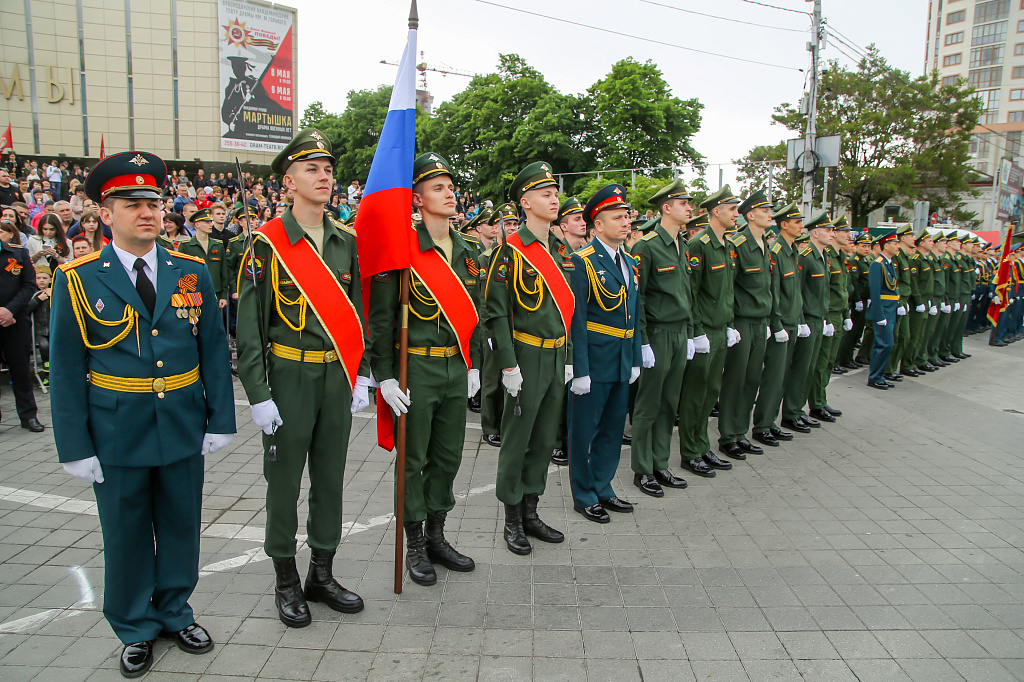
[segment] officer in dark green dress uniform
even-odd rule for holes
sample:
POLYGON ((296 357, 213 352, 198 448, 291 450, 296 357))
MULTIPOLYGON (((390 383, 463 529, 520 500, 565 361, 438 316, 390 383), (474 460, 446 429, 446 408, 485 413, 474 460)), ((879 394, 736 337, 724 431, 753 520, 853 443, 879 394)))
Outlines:
POLYGON ((669 471, 671 440, 677 414, 686 364, 693 351, 689 267, 684 229, 693 214, 692 198, 681 180, 676 180, 656 191, 648 202, 660 212, 652 229, 634 245, 633 254, 638 263, 640 298, 637 311, 642 342, 641 351, 643 362, 632 420, 631 467, 634 473, 634 483, 643 493, 656 497, 665 495, 662 486, 679 489, 687 487, 687 482, 669 471))
POLYGON ((893 259, 893 264, 896 269, 900 292, 900 301, 897 307, 897 319, 893 328, 894 344, 885 375, 887 380, 896 382, 904 380, 900 373, 901 364, 909 342, 910 330, 909 318, 910 300, 913 293, 913 286, 914 274, 912 270, 908 246, 913 247, 915 240, 912 225, 908 224, 896 228, 896 237, 900 247, 893 259))
POLYGON ((826 321, 833 333, 824 335, 813 370, 808 398, 809 416, 821 421, 835 422, 837 417, 842 416, 842 411, 829 405, 827 397, 827 387, 831 378, 833 369, 836 365, 839 343, 846 327, 852 328, 852 320, 849 321, 849 279, 844 254, 836 244, 842 239, 848 240, 849 226, 844 216, 833 225, 833 240, 825 249, 829 270, 829 297, 826 321))
MULTIPOLYGON (((448 223, 456 211, 453 175, 446 160, 436 153, 425 153, 416 158, 413 165, 413 202, 423 219, 415 226, 420 252, 436 252, 436 270, 411 272, 408 326, 408 395, 401 394, 398 385, 401 271, 382 272, 371 279, 368 318, 371 342, 369 353, 374 378, 380 383, 381 396, 396 413, 407 413, 404 518, 408 550, 406 560, 411 579, 422 585, 434 585, 437 580, 433 562, 460 573, 475 569, 475 561, 455 550, 444 536, 446 516, 455 506, 453 483, 462 460, 466 419, 466 398, 479 389, 480 340, 475 310, 478 281, 474 249, 448 223), (428 283, 457 282, 457 288, 432 290, 428 283), (463 357, 462 341, 468 342, 470 358, 463 357)), ((423 267, 433 265, 428 258, 423 267)))
MULTIPOLYGON (((558 214, 551 226, 551 235, 549 239, 549 247, 556 262, 562 262, 575 251, 569 243, 568 238, 563 232, 561 225, 567 223, 574 215, 583 215, 583 205, 574 197, 570 197, 560 205, 558 214)), ((558 434, 551 458, 552 462, 558 465, 568 465, 568 409, 563 412, 558 434)), ((566 277, 566 281, 570 282, 571 269, 563 269, 563 273, 566 277)), ((565 404, 567 408, 569 398, 567 393, 565 404)))
POLYGON ((235 431, 234 404, 226 341, 211 276, 200 259, 167 250, 155 243, 161 226, 160 184, 166 176, 165 162, 153 154, 132 151, 108 156, 94 167, 86 182, 86 196, 100 204, 101 221, 111 227, 113 239, 104 249, 61 266, 52 287, 50 383, 54 434, 59 458, 68 472, 93 484, 104 541, 105 588, 103 613, 124 646, 119 663, 123 676, 139 677, 153 665, 153 640, 162 635, 174 638, 179 648, 190 653, 207 653, 214 645, 208 633, 196 623, 188 601, 198 581, 205 455, 229 444, 235 431))
MULTIPOLYGON (((915 369, 923 373, 928 373, 936 371, 940 368, 930 362, 930 340, 939 312, 936 292, 941 290, 940 279, 942 275, 941 268, 933 253, 934 241, 932 233, 923 228, 916 238, 918 271, 922 295, 921 299, 926 305, 925 314, 919 328, 919 338, 915 338, 916 350, 915 369)), ((912 336, 918 336, 912 332, 912 336)))
POLYGON ((772 284, 771 257, 764 232, 773 225, 773 209, 763 190, 756 190, 739 205, 739 212, 748 224, 730 237, 736 256, 734 292, 734 316, 732 327, 739 332, 739 341, 727 350, 722 381, 718 422, 720 451, 733 459, 744 460, 749 454, 763 454, 763 449, 752 444, 747 438, 747 432, 751 425, 751 416, 761 380, 767 339, 771 336, 769 320, 772 309, 772 284))
POLYGON ((733 287, 736 256, 732 243, 725 238, 726 230, 735 225, 740 199, 732 194, 730 186, 726 185, 706 199, 700 206, 708 211, 709 226, 694 235, 688 244, 688 258, 691 270, 690 280, 693 305, 693 326, 695 357, 687 363, 681 392, 679 433, 682 464, 699 476, 713 477, 716 469, 727 470, 732 468, 732 464, 719 458, 710 449, 708 426, 709 415, 718 400, 727 348, 738 341, 739 334, 732 327, 734 298, 733 287))
MULTIPOLYGON (((865 302, 868 297, 868 272, 870 264, 870 244, 872 240, 868 231, 864 230, 854 239, 854 254, 847 259, 847 263, 850 283, 850 318, 852 322, 852 329, 843 335, 836 362, 842 367, 852 370, 859 366, 854 357, 857 342, 861 340, 865 327, 865 302)), ((864 358, 868 357, 865 351, 864 358)))
POLYGON ((594 240, 571 256, 573 264, 571 286, 576 302, 571 327, 574 352, 573 377, 569 399, 569 475, 575 511, 589 520, 604 524, 610 521, 608 511, 627 513, 634 511, 632 504, 617 497, 611 483, 619 463, 630 385, 640 377, 641 343, 637 310, 639 277, 635 260, 621 249, 631 229, 625 186, 611 183, 597 191, 584 208, 584 217, 594 228, 594 240))
POLYGON ((938 313, 929 320, 928 337, 928 344, 929 360, 932 365, 938 367, 944 367, 950 364, 940 357, 940 350, 948 325, 949 317, 952 311, 952 306, 948 304, 947 299, 951 289, 951 261, 947 253, 947 234, 941 230, 936 230, 933 234, 933 245, 932 256, 933 260, 934 292, 933 305, 938 309, 938 313))
POLYGON ((894 231, 879 237, 876 241, 882 248, 882 254, 872 263, 869 273, 870 299, 871 303, 867 311, 867 319, 875 324, 875 331, 868 382, 869 387, 885 390, 895 385, 885 380, 885 370, 894 347, 893 330, 902 296, 897 273, 893 260, 899 250, 898 234, 894 231))
POLYGON ((908 313, 910 329, 909 339, 901 365, 901 375, 913 377, 922 376, 926 373, 917 368, 921 345, 927 324, 929 303, 933 292, 933 280, 930 262, 920 251, 918 245, 925 231, 914 236, 914 244, 912 248, 908 248, 912 278, 912 292, 908 313))
POLYGON ((550 223, 557 215, 559 205, 556 181, 547 162, 534 162, 523 169, 512 182, 508 197, 521 206, 525 222, 494 257, 485 286, 487 330, 502 371, 502 383, 507 393, 503 413, 495 495, 505 506, 504 540, 512 553, 527 554, 533 551, 527 535, 545 542, 563 542, 564 535, 541 521, 536 510, 547 483, 547 467, 555 444, 565 400, 565 385, 572 377, 572 349, 568 331, 574 300, 563 272, 574 268, 569 254, 557 259, 551 256, 550 223))
POLYGON ((226 307, 230 291, 228 275, 226 268, 226 250, 224 241, 212 237, 213 219, 211 209, 205 207, 193 214, 192 221, 196 229, 196 234, 190 240, 179 245, 178 251, 185 254, 204 260, 210 273, 217 294, 218 304, 221 308, 226 307))
POLYGON ((275 601, 281 621, 291 627, 304 627, 312 621, 307 601, 317 601, 345 614, 363 610, 362 598, 341 586, 333 577, 333 560, 341 539, 344 474, 352 415, 368 405, 369 365, 364 349, 363 306, 354 230, 331 218, 324 208, 330 199, 334 161, 329 140, 319 130, 308 128, 300 131, 271 164, 295 200, 281 217, 272 219, 253 234, 253 244, 244 256, 239 274, 238 331, 238 374, 249 401, 254 422, 264 431, 264 475, 267 481, 266 554, 272 558, 276 575, 275 601), (309 466, 307 542, 312 552, 304 590, 296 568, 297 506, 306 462, 309 466))

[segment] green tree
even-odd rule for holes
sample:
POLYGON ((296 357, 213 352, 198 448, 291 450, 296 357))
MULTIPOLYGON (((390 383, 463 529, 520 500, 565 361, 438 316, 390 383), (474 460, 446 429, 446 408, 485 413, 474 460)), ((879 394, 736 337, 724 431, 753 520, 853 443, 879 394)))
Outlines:
POLYGON ((759 145, 754 147, 742 158, 733 161, 738 165, 737 177, 741 184, 740 190, 745 195, 757 189, 768 189, 769 168, 772 175, 772 186, 771 197, 774 204, 782 203, 784 204, 800 200, 801 188, 798 180, 794 180, 786 167, 787 146, 785 142, 781 142, 776 145, 759 145))
MULTIPOLYGON (((965 203, 963 196, 971 194, 968 143, 981 115, 981 104, 971 90, 960 85, 941 86, 937 74, 913 78, 906 72, 890 66, 873 45, 868 48, 868 55, 852 70, 832 61, 822 75, 816 124, 818 135, 842 135, 842 142, 837 192, 849 209, 853 226, 865 226, 871 212, 895 201, 911 206, 915 200, 930 200, 934 209, 949 212, 959 210, 965 203)), ((785 103, 776 108, 775 121, 798 133, 804 130, 806 116, 796 107, 785 103)))
POLYGON ((638 174, 635 179, 635 187, 631 186, 632 180, 630 174, 612 174, 603 174, 600 179, 595 175, 587 175, 585 180, 576 183, 576 196, 585 204, 599 189, 611 183, 617 182, 625 186, 627 190, 627 201, 636 210, 643 214, 650 208, 648 201, 658 189, 671 182, 671 177, 667 174, 655 177, 642 176, 638 174))
POLYGON ((300 129, 310 127, 317 127, 323 119, 330 115, 324 108, 323 103, 318 100, 309 104, 300 119, 299 125, 300 129))

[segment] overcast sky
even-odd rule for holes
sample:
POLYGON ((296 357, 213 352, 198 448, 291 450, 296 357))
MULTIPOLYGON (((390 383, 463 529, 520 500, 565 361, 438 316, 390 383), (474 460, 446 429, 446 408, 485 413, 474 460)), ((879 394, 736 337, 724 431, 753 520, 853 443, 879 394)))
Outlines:
MULTIPOLYGON (((771 122, 772 108, 783 102, 796 103, 803 89, 810 56, 806 50, 813 4, 802 0, 763 0, 770 4, 806 14, 759 6, 747 0, 556 0, 419 0, 418 45, 430 67, 478 73, 494 72, 499 53, 518 53, 562 93, 580 93, 606 75, 613 63, 625 57, 654 61, 661 69, 674 95, 684 99, 697 97, 704 105, 702 127, 693 144, 710 164, 731 162, 757 144, 773 144, 794 135, 771 122), (645 38, 619 36, 501 8, 498 4, 645 38), (648 41, 658 41, 790 68, 778 68, 680 49, 648 41), (749 22, 744 24, 678 11, 671 7, 749 22)), ((393 84, 396 69, 379 61, 398 61, 405 44, 409 0, 284 0, 283 4, 298 7, 298 114, 312 101, 321 100, 328 111, 343 112, 348 91, 393 84)), ((823 0, 823 15, 828 23, 861 48, 875 42, 891 64, 918 76, 923 70, 928 0, 823 0)), ((428 72, 428 85, 436 106, 466 87, 469 78, 428 72)), ((831 41, 822 57, 853 64, 838 48, 853 56, 855 50, 831 41)), ((708 184, 717 186, 718 170, 709 169, 708 184)), ((726 167, 726 182, 733 178, 733 169, 726 167)))

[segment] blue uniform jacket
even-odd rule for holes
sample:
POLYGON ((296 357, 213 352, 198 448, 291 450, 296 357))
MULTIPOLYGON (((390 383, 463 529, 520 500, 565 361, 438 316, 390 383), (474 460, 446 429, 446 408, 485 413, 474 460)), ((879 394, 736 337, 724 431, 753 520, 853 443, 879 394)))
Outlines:
POLYGON ((575 307, 570 330, 573 344, 573 372, 576 377, 590 376, 593 382, 620 382, 629 380, 632 367, 641 366, 641 337, 637 312, 639 274, 637 263, 633 257, 618 249, 631 275, 624 283, 621 269, 616 266, 612 258, 603 247, 592 243, 570 256, 575 266, 571 274, 570 284, 575 298, 575 307), (622 338, 594 330, 597 325, 617 330, 632 330, 632 338, 622 338), (614 297, 624 285, 626 289, 625 302, 609 311, 603 309, 601 303, 610 308, 617 306, 614 297), (596 277, 596 285, 590 280, 596 277), (606 291, 601 292, 597 284, 606 291))
POLYGON ((156 303, 152 317, 110 244, 101 251, 64 265, 57 271, 52 290, 50 378, 53 429, 60 462, 67 462, 97 456, 102 464, 127 467, 146 467, 166 465, 200 453, 204 433, 235 433, 234 403, 227 342, 211 278, 201 259, 157 248, 156 303), (188 386, 159 394, 116 391, 91 384, 87 378, 90 371, 121 378, 164 378, 186 373, 199 367, 199 380, 188 386), (78 309, 89 343, 95 346, 112 341, 125 327, 125 323, 106 326, 89 316, 113 323, 138 311, 138 322, 123 339, 106 349, 87 349, 72 303, 69 272, 76 273, 89 310, 78 309), (178 317, 179 308, 172 305, 172 296, 190 288, 194 280, 194 291, 202 295, 195 335, 189 317, 178 317))
POLYGON ((883 319, 894 319, 899 305, 899 290, 895 266, 891 260, 887 261, 883 256, 878 256, 869 268, 869 282, 870 304, 866 312, 866 319, 873 322, 877 322, 883 319))

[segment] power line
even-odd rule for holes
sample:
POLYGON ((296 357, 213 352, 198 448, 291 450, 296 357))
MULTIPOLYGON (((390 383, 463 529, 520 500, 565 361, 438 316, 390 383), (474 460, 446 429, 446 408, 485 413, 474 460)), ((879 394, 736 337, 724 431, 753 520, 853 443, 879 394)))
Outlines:
POLYGON ((865 51, 861 50, 854 45, 850 43, 842 38, 835 32, 829 31, 829 34, 836 42, 845 46, 852 51, 861 56, 866 58, 868 55, 865 51))
POLYGON ((795 67, 748 59, 725 54, 717 53, 666 42, 578 22, 538 13, 516 7, 508 6, 486 0, 474 0, 476 2, 528 15, 610 34, 683 50, 705 55, 719 57, 736 61, 794 71, 803 72, 803 70, 795 67))
POLYGON ((861 52, 867 53, 866 49, 860 47, 857 43, 837 29, 833 25, 826 22, 826 25, 830 31, 846 39, 852 47, 854 47, 861 52))
POLYGON ((726 17, 719 16, 678 7, 651 0, 638 0, 641 2, 652 5, 674 10, 680 12, 746 25, 776 30, 799 33, 805 33, 806 29, 796 29, 787 27, 773 26, 726 17))
POLYGON ((742 0, 745 2, 756 5, 774 9, 784 11, 795 13, 807 16, 811 16, 811 13, 806 12, 778 6, 752 0, 742 0))
POLYGON ((835 49, 852 61, 855 64, 859 64, 864 57, 856 57, 852 56, 841 47, 837 44, 834 44, 833 47, 835 49))

